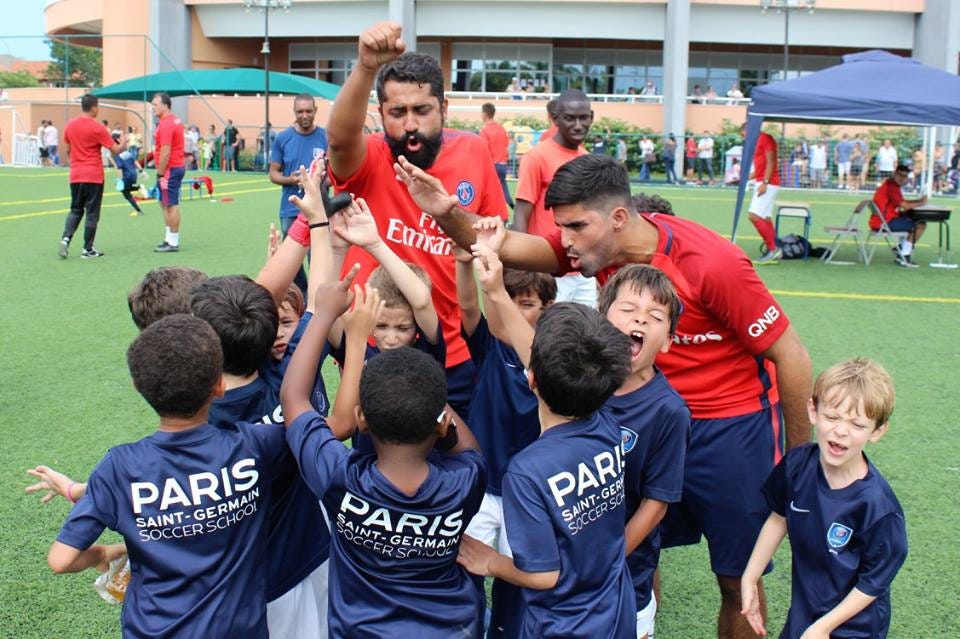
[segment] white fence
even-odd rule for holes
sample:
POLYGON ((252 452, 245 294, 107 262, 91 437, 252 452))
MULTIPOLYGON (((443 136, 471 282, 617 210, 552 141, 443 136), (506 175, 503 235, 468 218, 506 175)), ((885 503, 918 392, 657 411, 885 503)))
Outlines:
POLYGON ((39 141, 36 135, 21 133, 17 133, 15 137, 13 160, 12 164, 16 166, 32 166, 39 167, 41 164, 39 152, 39 141))

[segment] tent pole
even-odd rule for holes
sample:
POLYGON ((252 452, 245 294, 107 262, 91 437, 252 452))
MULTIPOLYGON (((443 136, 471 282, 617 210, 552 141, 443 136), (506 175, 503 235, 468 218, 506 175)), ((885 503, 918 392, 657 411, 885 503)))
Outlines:
POLYGON ((932 196, 933 192, 933 183, 935 147, 937 129, 935 126, 928 128, 927 160, 925 170, 925 194, 928 198, 932 196))

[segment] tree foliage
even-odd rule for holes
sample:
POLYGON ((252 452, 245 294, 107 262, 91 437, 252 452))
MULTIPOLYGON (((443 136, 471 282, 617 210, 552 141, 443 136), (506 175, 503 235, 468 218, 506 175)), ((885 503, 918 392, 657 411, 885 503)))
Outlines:
POLYGON ((98 48, 68 44, 59 41, 49 40, 51 62, 47 71, 50 81, 63 82, 69 73, 69 81, 71 85, 97 86, 101 84, 102 74, 102 51, 98 48))
POLYGON ((28 71, 21 70, 19 71, 0 71, 0 88, 9 88, 32 87, 40 86, 38 80, 28 71))

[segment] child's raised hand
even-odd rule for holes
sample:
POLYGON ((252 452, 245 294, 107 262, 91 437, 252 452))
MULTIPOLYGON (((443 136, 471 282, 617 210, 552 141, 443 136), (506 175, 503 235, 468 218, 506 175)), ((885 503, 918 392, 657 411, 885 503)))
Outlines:
POLYGON ((279 249, 282 241, 281 235, 275 224, 275 223, 271 223, 268 235, 267 257, 268 261, 279 249))
POLYGON ((492 576, 490 565, 493 560, 497 557, 499 553, 489 546, 464 533, 461 540, 457 562, 472 574, 480 576, 492 576))
POLYGON ((500 290, 504 288, 503 279, 503 266, 496 253, 486 245, 475 245, 473 265, 482 289, 488 295, 500 290))
POLYGON ((375 249, 381 242, 375 219, 363 198, 356 198, 349 207, 345 208, 341 214, 344 218, 345 222, 343 226, 338 226, 334 231, 339 237, 353 245, 360 247, 368 251, 375 249))
POLYGON ((491 217, 484 217, 474 223, 473 228, 477 231, 476 242, 471 249, 479 245, 485 245, 498 254, 506 235, 506 231, 502 220, 498 217, 493 216, 491 217))
POLYGON ((46 504, 59 495, 72 502, 78 489, 75 481, 66 475, 44 465, 40 465, 26 471, 30 475, 41 480, 25 488, 25 492, 29 494, 45 490, 48 492, 41 497, 41 502, 46 504))
POLYGON ((761 637, 766 637, 767 635, 762 614, 760 610, 759 594, 757 584, 742 581, 741 586, 742 608, 741 613, 747 620, 754 632, 761 637))
POLYGON ((372 333, 379 319, 386 302, 380 298, 379 291, 368 284, 362 288, 358 285, 354 285, 354 303, 352 308, 344 314, 343 320, 345 333, 348 337, 352 335, 362 336, 364 340, 372 333))
POLYGON ((350 307, 354 296, 351 290, 353 281, 360 269, 360 264, 354 264, 342 281, 325 283, 318 286, 313 294, 317 302, 315 313, 319 313, 322 309, 330 312, 335 317, 339 317, 350 307))
POLYGON ((314 163, 310 172, 302 165, 295 173, 298 183, 304 194, 302 198, 296 195, 292 195, 288 198, 291 203, 301 210, 310 223, 327 221, 321 190, 321 183, 323 178, 324 170, 322 163, 314 163))

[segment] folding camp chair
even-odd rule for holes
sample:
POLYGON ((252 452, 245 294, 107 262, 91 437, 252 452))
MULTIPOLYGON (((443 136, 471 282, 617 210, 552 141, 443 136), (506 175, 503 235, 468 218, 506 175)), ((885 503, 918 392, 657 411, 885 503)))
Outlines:
POLYGON ((843 241, 848 238, 852 239, 856 250, 858 259, 865 264, 869 264, 869 259, 865 250, 865 239, 860 227, 863 212, 872 201, 868 199, 860 202, 854 210, 845 224, 841 226, 824 226, 824 232, 834 236, 833 241, 821 258, 826 263, 837 265, 850 265, 855 263, 850 261, 840 261, 834 259, 843 241))
POLYGON ((891 250, 896 251, 901 241, 905 240, 910 233, 903 231, 894 232, 890 229, 887 222, 876 205, 872 200, 867 200, 871 213, 871 221, 874 217, 880 222, 880 227, 876 230, 869 230, 867 239, 864 245, 864 251, 867 257, 867 264, 871 261, 874 254, 879 244, 878 240, 883 239, 887 245, 891 250), (873 243, 875 239, 878 243, 873 243))

